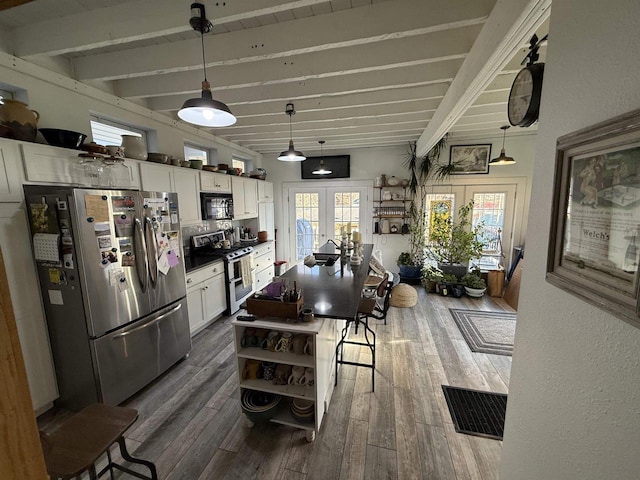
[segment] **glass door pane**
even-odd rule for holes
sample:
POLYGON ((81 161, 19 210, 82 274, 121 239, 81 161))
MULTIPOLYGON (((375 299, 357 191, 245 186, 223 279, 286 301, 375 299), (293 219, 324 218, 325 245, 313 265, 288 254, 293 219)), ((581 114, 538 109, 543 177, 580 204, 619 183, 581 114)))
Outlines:
POLYGON ((365 196, 365 192, 363 188, 350 188, 350 190, 330 188, 327 196, 327 200, 332 199, 332 205, 326 206, 332 210, 333 214, 329 216, 327 223, 329 227, 327 234, 327 239, 332 238, 338 243, 340 242, 342 231, 348 232, 350 225, 352 231, 363 231, 360 224, 360 219, 364 217, 361 210, 364 203, 365 196))
POLYGON ((295 260, 301 260, 306 256, 316 251, 319 245, 320 225, 320 207, 321 203, 320 199, 321 193, 318 191, 308 191, 306 192, 293 192, 293 202, 295 225, 295 260))

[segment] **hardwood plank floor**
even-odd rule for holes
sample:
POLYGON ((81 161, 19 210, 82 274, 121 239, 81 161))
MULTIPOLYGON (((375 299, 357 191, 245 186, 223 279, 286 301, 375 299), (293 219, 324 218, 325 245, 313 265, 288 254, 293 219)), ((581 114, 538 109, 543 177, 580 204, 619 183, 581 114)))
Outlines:
MULTIPOLYGON (((330 407, 314 443, 306 443, 304 431, 276 424, 258 425, 249 429, 240 409, 230 318, 222 318, 193 338, 193 349, 190 356, 124 404, 139 410, 139 419, 125 436, 135 455, 155 462, 161 479, 209 480, 218 479, 356 480, 401 479, 487 480, 496 478, 500 459, 501 442, 456 433, 441 388, 442 384, 507 393, 512 358, 471 352, 450 315, 448 308, 513 311, 504 301, 485 296, 481 299, 457 299, 429 294, 419 287, 418 305, 409 309, 391 308, 385 325, 380 321, 369 321, 377 336, 375 392, 371 392, 371 370, 343 364, 330 407)), ((40 429, 51 432, 70 412, 52 410, 39 418, 40 429)), ((345 357, 363 362, 371 360, 369 348, 352 345, 345 348, 345 357)), ((357 337, 352 331, 352 338, 362 339, 361 328, 357 337)))

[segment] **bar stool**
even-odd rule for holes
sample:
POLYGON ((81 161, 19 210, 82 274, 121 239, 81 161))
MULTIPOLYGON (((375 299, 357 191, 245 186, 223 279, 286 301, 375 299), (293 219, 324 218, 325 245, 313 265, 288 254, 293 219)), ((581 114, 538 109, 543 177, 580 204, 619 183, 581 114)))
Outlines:
POLYGON ((98 479, 109 470, 112 479, 114 468, 141 479, 150 480, 158 480, 155 465, 151 462, 132 457, 127 450, 123 434, 137 419, 138 413, 135 409, 99 404, 94 404, 86 407, 72 417, 50 435, 41 432, 41 439, 47 470, 52 479, 65 479, 80 478, 81 473, 88 472, 91 480, 98 479), (112 461, 109 447, 117 442, 123 459, 131 463, 143 465, 149 469, 150 475, 146 476, 112 461), (96 462, 106 452, 109 464, 96 474, 96 462))
POLYGON ((389 274, 386 273, 377 287, 376 292, 376 296, 371 298, 365 297, 361 297, 356 318, 348 321, 342 332, 341 338, 336 347, 336 361, 335 384, 337 386, 338 372, 338 364, 344 364, 356 366, 363 366, 372 369, 372 391, 375 391, 375 364, 376 336, 374 331, 370 327, 368 323, 369 317, 384 320, 386 326, 386 317, 389 306, 389 301, 393 282, 389 282, 389 274), (372 363, 353 362, 344 360, 344 344, 348 344, 366 346, 370 349, 372 358, 372 363), (346 340, 349 329, 352 323, 355 324, 355 332, 357 335, 359 324, 362 324, 365 341, 361 342, 346 340), (380 306, 377 298, 382 298, 382 303, 380 306), (368 338, 370 333, 372 339, 368 338))

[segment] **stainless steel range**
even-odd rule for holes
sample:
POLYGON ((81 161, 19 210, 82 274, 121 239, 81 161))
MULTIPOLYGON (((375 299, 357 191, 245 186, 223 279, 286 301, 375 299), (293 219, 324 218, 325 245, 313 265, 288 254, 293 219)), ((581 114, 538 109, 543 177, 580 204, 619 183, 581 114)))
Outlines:
POLYGON ((230 245, 223 231, 194 236, 191 240, 192 246, 192 255, 205 255, 223 259, 225 270, 225 278, 227 302, 227 313, 232 314, 238 311, 242 303, 253 293, 255 281, 254 252, 253 247, 240 244, 230 245))

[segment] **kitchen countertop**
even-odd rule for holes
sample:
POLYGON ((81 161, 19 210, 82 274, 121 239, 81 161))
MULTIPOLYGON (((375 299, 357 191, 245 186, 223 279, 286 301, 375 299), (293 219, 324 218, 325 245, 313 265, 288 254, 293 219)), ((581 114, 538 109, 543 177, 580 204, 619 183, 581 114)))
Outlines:
MULTIPOLYGON (((298 289, 302 289, 304 300, 304 308, 311 308, 317 317, 347 319, 352 319, 356 317, 364 283, 368 275, 370 258, 373 246, 372 244, 365 244, 362 263, 357 266, 353 266, 348 263, 344 266, 344 272, 341 276, 339 260, 332 266, 318 266, 308 267, 301 263, 290 269, 281 277, 288 280, 291 289, 295 280, 298 289)), ((318 253, 338 253, 333 246, 326 245, 318 249, 318 253)))
POLYGON ((196 270, 218 262, 222 263, 223 261, 221 258, 213 256, 203 255, 192 255, 190 256, 184 256, 185 271, 188 274, 196 270))

